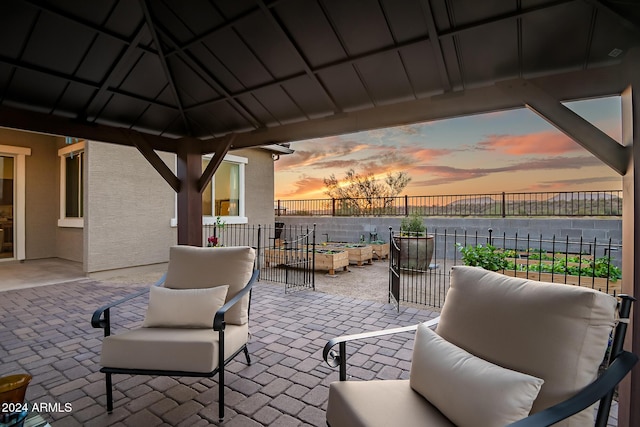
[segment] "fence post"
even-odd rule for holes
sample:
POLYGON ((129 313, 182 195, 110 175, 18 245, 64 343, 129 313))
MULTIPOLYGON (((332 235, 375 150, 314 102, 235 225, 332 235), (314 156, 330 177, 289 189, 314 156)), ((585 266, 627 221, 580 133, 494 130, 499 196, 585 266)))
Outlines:
POLYGON ((506 216, 506 207, 505 192, 502 192, 502 217, 505 218, 506 216))
POLYGON ((408 195, 406 195, 404 196, 405 204, 405 216, 409 216, 408 199, 408 195))
POLYGON ((281 201, 282 200, 278 199, 277 204, 277 216, 281 216, 281 201))
POLYGON ((335 198, 332 198, 332 216, 334 217, 337 215, 335 214, 336 208, 336 202, 335 198))

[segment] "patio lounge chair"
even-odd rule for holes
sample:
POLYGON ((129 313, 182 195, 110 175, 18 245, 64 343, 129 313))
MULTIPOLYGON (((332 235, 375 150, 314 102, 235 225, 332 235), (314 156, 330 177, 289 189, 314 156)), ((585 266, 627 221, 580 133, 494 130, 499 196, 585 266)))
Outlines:
POLYGON ((620 295, 620 301, 601 292, 569 285, 545 283, 511 277, 474 267, 455 266, 452 271, 450 288, 440 317, 419 325, 341 337, 330 340, 324 348, 324 359, 332 366, 340 366, 340 381, 330 384, 326 423, 331 427, 354 426, 492 426, 537 427, 550 425, 580 427, 594 424, 593 404, 600 400, 596 426, 606 426, 614 389, 638 360, 637 355, 621 350, 633 298, 620 295), (416 331, 410 375, 408 380, 346 381, 346 342, 408 331, 416 331), (596 379, 616 322, 609 367, 596 379), (428 328, 437 324, 435 332, 428 328), (332 349, 338 344, 338 352, 332 349))
POLYGON ((251 361, 247 349, 250 300, 250 291, 258 276, 258 270, 254 270, 255 250, 249 247, 205 248, 185 246, 175 246, 170 249, 170 258, 167 273, 155 286, 100 308, 93 315, 91 323, 93 327, 105 329, 101 355, 101 370, 106 376, 107 409, 110 414, 113 409, 112 374, 137 374, 159 376, 194 377, 213 377, 217 372, 219 388, 219 419, 224 419, 224 387, 225 365, 243 351, 248 365, 251 361), (111 336, 110 310, 119 304, 149 293, 149 302, 143 326, 111 336))

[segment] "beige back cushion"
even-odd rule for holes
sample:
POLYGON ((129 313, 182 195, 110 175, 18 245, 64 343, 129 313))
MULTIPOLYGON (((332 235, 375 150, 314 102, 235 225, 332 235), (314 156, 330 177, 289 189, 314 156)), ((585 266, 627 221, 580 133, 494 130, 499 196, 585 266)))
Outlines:
MULTIPOLYGON (((252 247, 219 247, 215 248, 186 246, 172 246, 170 250, 170 259, 164 287, 175 289, 183 289, 206 288, 224 285, 229 286, 225 302, 234 297, 250 280, 253 271, 255 251, 252 247)), ((228 310, 225 316, 226 323, 240 325, 245 324, 248 320, 249 295, 247 295, 237 304, 228 310)))
MULTIPOLYGON (((452 269, 451 284, 436 332, 450 342, 479 357, 505 368, 528 374, 544 380, 544 384, 533 406, 532 414, 568 398, 595 379, 598 368, 603 358, 615 319, 616 299, 603 293, 571 285, 545 283, 510 277, 475 267, 456 266, 452 269)), ((593 424, 593 411, 587 410, 558 425, 575 427, 593 424)))

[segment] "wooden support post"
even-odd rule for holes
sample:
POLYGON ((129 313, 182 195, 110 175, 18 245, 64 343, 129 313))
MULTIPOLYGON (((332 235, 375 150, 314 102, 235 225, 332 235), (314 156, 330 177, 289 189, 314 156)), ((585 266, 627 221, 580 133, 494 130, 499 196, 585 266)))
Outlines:
MULTIPOLYGON (((636 173, 636 168, 640 168, 640 80, 638 84, 628 88, 622 93, 622 132, 623 144, 630 148, 632 154, 626 173, 623 177, 623 217, 622 221, 623 249, 623 256, 622 263, 624 280, 622 286, 622 292, 640 299, 640 205, 640 169, 636 173)), ((637 403, 640 399, 640 369, 635 368, 625 380, 619 385, 619 405, 618 418, 620 427, 640 426, 640 407, 637 403)), ((636 304, 631 317, 625 345, 626 349, 636 354, 640 354, 640 307, 636 304)))
POLYGON ((202 157, 201 148, 197 139, 191 138, 184 138, 180 140, 179 147, 177 151, 177 175, 181 185, 178 194, 177 212, 178 226, 178 244, 183 245, 202 246, 203 242, 202 231, 202 194, 199 190, 199 181, 201 176, 202 166, 202 157))

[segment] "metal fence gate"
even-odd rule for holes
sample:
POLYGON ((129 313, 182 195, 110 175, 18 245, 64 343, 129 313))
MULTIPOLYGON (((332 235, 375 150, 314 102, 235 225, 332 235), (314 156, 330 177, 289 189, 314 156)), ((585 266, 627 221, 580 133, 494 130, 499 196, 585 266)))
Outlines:
POLYGON ((282 223, 277 222, 273 225, 256 225, 232 224, 203 226, 203 239, 205 246, 250 246, 256 249, 256 268, 260 269, 260 280, 284 284, 286 293, 301 290, 315 289, 314 264, 315 242, 315 226, 311 229, 301 226, 286 226, 282 223))
POLYGON ((399 264, 400 256, 400 249, 393 238, 392 239, 392 232, 389 241, 390 242, 389 257, 389 298, 388 302, 394 305, 399 312, 400 290, 400 268, 399 264))

